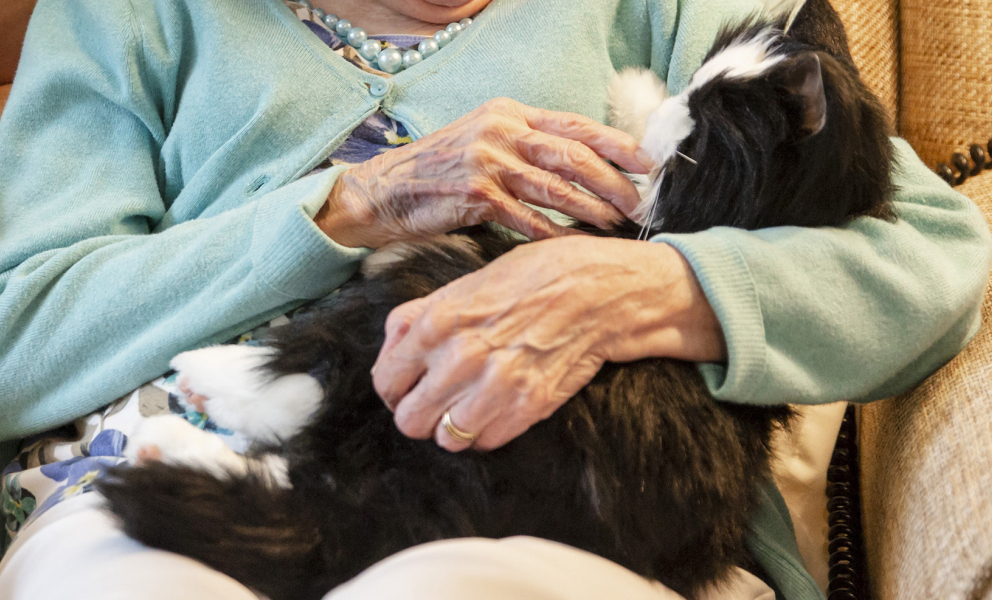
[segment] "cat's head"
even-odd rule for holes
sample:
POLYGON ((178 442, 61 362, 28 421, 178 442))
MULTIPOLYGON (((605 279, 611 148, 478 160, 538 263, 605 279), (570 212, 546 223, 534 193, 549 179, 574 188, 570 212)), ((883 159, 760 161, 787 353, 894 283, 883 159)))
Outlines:
POLYGON ((652 231, 689 232, 722 225, 750 229, 782 225, 818 226, 841 225, 855 216, 868 215, 889 218, 891 148, 884 110, 858 78, 855 68, 823 51, 788 38, 777 26, 750 23, 723 31, 686 88, 670 97, 651 72, 624 72, 610 85, 614 122, 638 137, 658 166, 644 187, 642 203, 633 217, 642 224, 650 221, 652 231))

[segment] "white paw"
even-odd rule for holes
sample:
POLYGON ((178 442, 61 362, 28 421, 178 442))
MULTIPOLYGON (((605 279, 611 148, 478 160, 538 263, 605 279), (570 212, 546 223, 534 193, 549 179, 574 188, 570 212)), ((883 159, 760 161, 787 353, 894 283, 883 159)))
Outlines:
POLYGON ((306 425, 319 407, 323 397, 323 391, 315 379, 305 374, 294 374, 273 379, 262 367, 267 363, 274 351, 270 348, 241 345, 226 345, 205 348, 177 355, 169 364, 179 373, 178 380, 192 393, 205 396, 204 410, 209 417, 220 426, 243 434, 254 440, 275 443, 292 437, 306 425))
POLYGON ((244 475, 247 469, 245 459, 232 451, 217 435, 209 433, 192 425, 177 415, 160 415, 141 420, 135 430, 128 438, 123 454, 134 464, 153 460, 172 465, 188 466, 211 474, 222 479, 232 475, 244 475))

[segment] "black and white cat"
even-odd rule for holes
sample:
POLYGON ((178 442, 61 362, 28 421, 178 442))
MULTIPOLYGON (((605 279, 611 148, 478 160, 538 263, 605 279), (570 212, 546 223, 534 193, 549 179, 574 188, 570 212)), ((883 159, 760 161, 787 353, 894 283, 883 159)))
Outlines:
MULTIPOLYGON (((138 456, 154 447, 159 460, 113 470, 98 485, 129 535, 149 545, 191 556, 273 599, 315 599, 382 558, 417 544, 452 537, 531 535, 558 541, 601 555, 691 598, 750 559, 743 543, 756 498, 756 485, 769 475, 769 436, 789 419, 789 410, 720 403, 712 399, 693 364, 661 358, 605 366, 592 382, 553 415, 498 451, 450 454, 431 441, 409 440, 396 430, 392 415, 373 391, 369 373, 383 339, 383 324, 390 309, 481 267, 521 242, 478 226, 428 243, 395 245, 372 256, 353 280, 276 332, 269 347, 219 346, 181 354, 172 361, 193 392, 207 396, 206 411, 218 424, 249 436, 257 445, 245 458, 232 452, 216 438, 175 417, 151 418, 128 442, 128 454, 138 456)), ((601 235, 639 237, 642 224, 649 233, 698 231, 709 227, 838 226, 858 216, 892 218, 889 202, 892 153, 883 110, 857 77, 839 21, 825 0, 809 0, 785 36, 781 23, 752 22, 724 30, 686 89, 672 97, 649 72, 625 72, 611 85, 615 124, 640 137, 660 167, 648 180, 638 220, 601 235)))

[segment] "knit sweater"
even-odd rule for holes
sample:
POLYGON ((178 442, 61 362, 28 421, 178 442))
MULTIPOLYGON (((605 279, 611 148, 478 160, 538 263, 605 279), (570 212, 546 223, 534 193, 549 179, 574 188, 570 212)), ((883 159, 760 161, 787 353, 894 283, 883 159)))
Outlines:
MULTIPOLYGON (((435 56, 387 80, 355 68, 328 48, 278 0, 40 0, 29 27, 20 65, 0 128, 0 441, 42 431, 98 408, 166 370, 170 357, 193 347, 225 340, 309 299, 325 296, 348 278, 369 250, 343 247, 325 236, 312 222, 342 168, 304 177, 376 109, 404 123, 414 139, 430 133, 494 97, 505 96, 541 108, 582 113, 604 123, 608 80, 625 66, 650 66, 677 92, 686 85, 724 21, 760 10, 758 0, 494 0, 469 29, 435 56)), ((927 171, 904 142, 896 141, 897 223, 861 218, 844 228, 739 230, 725 228, 654 238, 675 245, 689 260, 725 332, 729 357, 726 364, 700 366, 713 395, 724 400, 760 403, 878 399, 908 388, 954 355, 976 330, 990 255, 989 234, 976 207, 927 171)))

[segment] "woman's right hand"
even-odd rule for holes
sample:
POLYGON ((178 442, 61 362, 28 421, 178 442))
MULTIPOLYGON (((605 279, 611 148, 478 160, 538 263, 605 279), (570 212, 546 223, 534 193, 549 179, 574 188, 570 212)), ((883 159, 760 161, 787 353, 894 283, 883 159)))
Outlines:
POLYGON ((571 233, 518 200, 545 207, 604 228, 633 211, 641 200, 635 187, 626 177, 602 159, 609 159, 632 173, 649 173, 651 160, 638 150, 638 143, 627 134, 580 115, 538 109, 507 99, 495 99, 439 130, 415 142, 383 153, 342 173, 314 222, 330 237, 344 246, 377 248, 392 241, 425 237, 491 220, 535 240, 571 233), (584 193, 568 182, 576 182, 599 197, 584 193))

